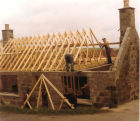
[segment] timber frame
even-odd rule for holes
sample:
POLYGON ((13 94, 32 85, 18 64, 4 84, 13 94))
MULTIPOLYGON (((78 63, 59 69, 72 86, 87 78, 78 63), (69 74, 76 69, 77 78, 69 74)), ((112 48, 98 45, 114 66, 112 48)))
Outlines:
POLYGON ((73 54, 74 58, 74 62, 75 70, 81 70, 87 68, 94 67, 100 65, 105 64, 107 61, 106 57, 102 55, 102 50, 103 50, 102 46, 103 44, 99 42, 91 29, 90 28, 88 33, 83 28, 82 32, 79 32, 78 30, 74 33, 70 31, 69 33, 64 32, 62 35, 61 33, 55 34, 51 34, 53 35, 48 34, 44 36, 27 37, 21 38, 10 39, 4 47, 3 49, 3 53, 0 54, 1 55, 0 62, 0 71, 19 72, 19 71, 26 72, 49 71, 64 71, 65 69, 65 61, 64 54, 69 53, 73 54))
POLYGON ((37 109, 39 108, 40 100, 42 92, 41 89, 42 91, 42 85, 44 85, 49 99, 52 109, 53 110, 55 110, 55 107, 52 100, 49 90, 47 84, 52 87, 55 91, 62 99, 58 110, 60 110, 61 109, 64 102, 67 103, 68 106, 72 109, 74 109, 73 103, 72 105, 67 98, 63 96, 63 94, 51 83, 52 82, 47 79, 49 78, 47 78, 42 74, 34 86, 29 94, 26 94, 27 96, 26 100, 25 100, 23 105, 20 107, 24 108, 26 104, 28 105, 31 110, 32 110, 32 107, 29 101, 29 100, 35 89, 39 84, 39 88, 37 102, 37 107, 36 105, 37 109))

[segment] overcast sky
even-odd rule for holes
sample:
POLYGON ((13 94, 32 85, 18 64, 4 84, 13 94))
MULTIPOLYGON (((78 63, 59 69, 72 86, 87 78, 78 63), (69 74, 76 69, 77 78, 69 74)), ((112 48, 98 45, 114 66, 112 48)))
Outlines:
MULTIPOLYGON (((76 29, 82 30, 84 27, 87 31, 89 27, 91 27, 96 36, 100 41, 102 37, 106 37, 109 41, 119 41, 119 13, 118 9, 123 7, 123 0, 0 0, 0 30, 4 29, 4 24, 10 24, 10 28, 14 29, 14 33, 15 37, 19 37, 42 34, 41 35, 54 32, 54 33, 67 31, 72 30, 72 31, 76 31, 76 29)), ((138 15, 139 13, 138 8, 138 4, 139 0, 130 0, 130 2, 131 6, 136 8, 136 25, 138 29, 138 15)), ((0 34, 0 39, 2 39, 1 32, 0 34)))

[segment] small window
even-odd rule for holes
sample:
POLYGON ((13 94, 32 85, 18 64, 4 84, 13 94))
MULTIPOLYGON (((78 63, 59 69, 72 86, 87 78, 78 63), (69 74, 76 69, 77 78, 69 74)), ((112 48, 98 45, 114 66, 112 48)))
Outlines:
POLYGON ((2 75, 0 81, 0 86, 1 84, 0 89, 0 91, 3 92, 16 93, 18 93, 17 78, 17 76, 15 75, 2 75))

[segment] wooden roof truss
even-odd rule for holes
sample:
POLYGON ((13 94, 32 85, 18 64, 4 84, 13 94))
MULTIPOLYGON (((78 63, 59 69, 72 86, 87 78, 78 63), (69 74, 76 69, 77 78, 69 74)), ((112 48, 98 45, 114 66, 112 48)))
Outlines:
POLYGON ((27 37, 21 38, 17 38, 9 40, 3 49, 3 53, 1 53, 0 66, 0 70, 3 71, 30 71, 34 72, 39 71, 61 71, 65 70, 65 60, 64 55, 67 53, 71 53, 72 55, 73 53, 75 65, 74 63, 75 70, 79 70, 100 65, 107 62, 106 57, 103 56, 102 53, 101 43, 98 41, 93 32, 90 28, 88 33, 83 28, 82 32, 79 32, 78 30, 74 33, 70 31, 71 32, 64 32, 62 35, 61 33, 55 34, 50 35, 50 34, 43 36, 27 37), (100 51, 98 51, 99 49, 100 47, 100 51))

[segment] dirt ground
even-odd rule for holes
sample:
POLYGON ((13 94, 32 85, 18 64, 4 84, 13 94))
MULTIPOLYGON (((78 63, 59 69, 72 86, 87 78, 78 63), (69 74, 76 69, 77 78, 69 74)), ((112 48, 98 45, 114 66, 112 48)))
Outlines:
POLYGON ((94 114, 86 115, 40 115, 32 114, 34 115, 24 114, 20 114, 8 113, 0 112, 0 121, 139 121, 139 101, 137 100, 130 102, 119 106, 119 107, 115 109, 111 109, 111 112, 105 113, 94 114))

